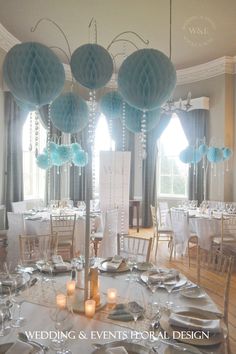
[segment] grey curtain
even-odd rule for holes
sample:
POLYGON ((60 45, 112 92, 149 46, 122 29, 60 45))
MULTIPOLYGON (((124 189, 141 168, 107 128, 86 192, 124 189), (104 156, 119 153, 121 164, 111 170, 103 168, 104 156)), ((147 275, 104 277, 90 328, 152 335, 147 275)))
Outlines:
MULTIPOLYGON (((193 110, 188 112, 177 112, 182 126, 188 140, 189 145, 195 146, 197 140, 202 140, 203 138, 208 136, 208 132, 209 112, 210 111, 202 109, 193 110)), ((203 199, 203 174, 202 161, 196 165, 196 169, 192 164, 189 170, 189 181, 188 198, 191 200, 198 200, 199 203, 201 203, 203 199)))
POLYGON ((11 211, 11 203, 13 202, 22 201, 24 198, 23 181, 23 162, 22 139, 22 132, 24 123, 27 117, 28 112, 19 108, 10 92, 6 92, 4 100, 5 124, 5 181, 4 185, 5 201, 7 211, 11 211))
POLYGON ((149 227, 152 225, 152 221, 150 209, 150 205, 156 205, 157 199, 156 176, 156 171, 157 155, 158 151, 157 146, 157 141, 161 135, 168 125, 171 119, 171 115, 166 114, 162 114, 160 120, 155 129, 154 129, 147 134, 147 148, 146 146, 147 155, 145 160, 143 160, 142 179, 142 221, 143 227, 149 227))
MULTIPOLYGON (((50 200, 60 200, 61 198, 61 182, 60 169, 64 167, 59 167, 53 166, 52 168, 46 171, 46 177, 45 196, 45 200, 46 204, 48 204, 50 200)), ((45 129, 47 129, 48 123, 49 110, 49 106, 47 105, 42 107, 39 110, 40 118, 41 122, 45 129)), ((58 140, 61 136, 61 132, 51 124, 50 125, 50 135, 52 138, 57 136, 58 140)))

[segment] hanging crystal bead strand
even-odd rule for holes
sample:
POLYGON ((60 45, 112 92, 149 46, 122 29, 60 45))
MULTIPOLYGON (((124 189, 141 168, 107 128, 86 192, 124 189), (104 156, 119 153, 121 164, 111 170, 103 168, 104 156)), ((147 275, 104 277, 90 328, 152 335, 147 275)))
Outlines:
POLYGON ((31 110, 30 114, 29 127, 29 151, 31 152, 33 148, 32 145, 32 133, 33 117, 33 113, 31 110))
POLYGON ((37 110, 35 113, 35 155, 37 158, 39 151, 39 114, 37 110))
POLYGON ((122 107, 122 151, 125 151, 126 141, 125 123, 126 121, 126 108, 125 103, 123 100, 122 107))
POLYGON ((144 160, 146 157, 146 111, 143 111, 143 113, 141 121, 141 125, 142 141, 142 156, 144 160))
MULTIPOLYGON (((48 112, 47 130, 47 150, 48 166, 52 165, 51 164, 51 157, 50 148, 51 130, 51 123, 50 125, 51 119, 51 105, 49 105, 48 112)), ((48 181, 48 201, 52 200, 51 199, 50 197, 51 197, 51 170, 50 166, 47 170, 48 177, 47 175, 48 181)))

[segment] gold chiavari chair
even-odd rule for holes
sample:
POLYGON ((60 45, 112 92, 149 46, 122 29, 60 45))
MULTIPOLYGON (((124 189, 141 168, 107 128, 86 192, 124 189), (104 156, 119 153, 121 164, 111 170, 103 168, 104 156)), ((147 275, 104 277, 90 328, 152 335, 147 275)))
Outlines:
POLYGON ((233 267, 234 257, 222 254, 219 250, 214 249, 208 250, 203 249, 198 246, 197 272, 197 283, 206 290, 223 300, 223 316, 226 326, 228 326, 228 315, 229 297, 231 276, 233 267))
POLYGON ((172 259, 173 247, 173 229, 163 228, 160 227, 160 223, 157 217, 158 213, 157 212, 157 208, 151 205, 150 207, 151 211, 153 227, 153 249, 155 245, 155 257, 156 257, 158 246, 159 241, 164 241, 168 242, 168 246, 170 249, 170 260, 172 259))
POLYGON ((234 249, 236 245, 236 218, 235 216, 231 216, 227 217, 222 216, 221 219, 221 230, 220 235, 213 235, 212 240, 213 246, 215 246, 223 253, 224 248, 228 248, 233 246, 234 249))
POLYGON ((140 262, 144 261, 148 262, 150 261, 150 257, 152 245, 152 238, 143 238, 138 236, 132 235, 124 235, 118 234, 117 237, 117 245, 118 255, 120 255, 125 258, 131 255, 135 256, 138 262, 140 262))
POLYGON ((51 233, 57 233, 58 237, 58 254, 60 254, 64 260, 69 260, 73 258, 74 256, 74 240, 75 228, 76 216, 75 214, 71 215, 65 215, 67 214, 63 215, 52 215, 50 216, 51 224, 51 233))
POLYGON ((34 263, 39 260, 43 260, 46 256, 49 261, 53 255, 57 254, 57 250, 58 238, 57 234, 50 234, 48 235, 19 235, 20 258, 23 264, 27 264, 34 263))

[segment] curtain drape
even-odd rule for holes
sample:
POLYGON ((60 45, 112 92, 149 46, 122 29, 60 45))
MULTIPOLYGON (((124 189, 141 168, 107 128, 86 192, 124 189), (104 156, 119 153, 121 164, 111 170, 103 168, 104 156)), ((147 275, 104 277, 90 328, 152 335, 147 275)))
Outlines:
MULTIPOLYGON (((203 140, 203 138, 208 136, 209 111, 204 109, 198 109, 185 112, 177 112, 182 126, 187 138, 189 145, 195 146, 198 141, 203 140)), ((191 200, 198 200, 199 203, 201 203, 203 199, 203 174, 202 161, 196 165, 196 169, 192 164, 189 170, 189 175, 188 198, 191 200)))
POLYGON ((156 127, 147 134, 147 148, 146 146, 147 155, 145 160, 143 160, 142 177, 142 221, 143 227, 149 227, 152 225, 152 221, 150 209, 150 205, 156 205, 157 199, 156 177, 157 161, 157 155, 158 151, 157 146, 157 141, 161 135, 168 125, 171 119, 171 115, 167 114, 162 114, 159 122, 156 127))
POLYGON ((21 201, 24 199, 23 176, 23 157, 22 136, 23 126, 28 114, 28 112, 19 108, 16 103, 13 96, 10 92, 5 92, 4 104, 5 120, 5 180, 4 184, 5 202, 7 211, 11 211, 11 203, 14 202, 21 201))

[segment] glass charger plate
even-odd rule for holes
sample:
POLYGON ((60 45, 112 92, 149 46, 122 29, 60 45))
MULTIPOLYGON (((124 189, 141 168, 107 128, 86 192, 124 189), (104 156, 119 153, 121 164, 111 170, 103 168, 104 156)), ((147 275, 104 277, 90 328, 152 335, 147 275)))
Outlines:
POLYGON ((29 282, 30 278, 30 274, 26 273, 13 273, 9 275, 11 276, 5 275, 1 275, 0 280, 2 287, 0 287, 0 292, 6 293, 6 288, 10 288, 12 292, 13 291, 16 289, 19 289, 23 287, 29 282), (15 280, 17 281, 17 285, 15 287, 15 280))
MULTIPOLYGON (((146 284, 147 284, 149 276, 151 275, 160 274, 161 277, 163 274, 163 279, 173 270, 169 269, 159 269, 157 270, 150 270, 141 274, 140 279, 146 284)), ((177 289, 181 287, 187 283, 187 279, 184 275, 180 274, 178 274, 178 280, 174 288, 175 289, 177 289)), ((162 288, 166 287, 162 284, 159 286, 162 288)), ((171 279, 170 277, 169 279, 165 279, 168 281, 172 280, 171 279)))
MULTIPOLYGON (((51 271, 50 266, 44 263, 39 261, 40 262, 36 262, 36 266, 39 271, 43 273, 50 273, 51 271)), ((53 274, 66 273, 71 271, 71 264, 68 262, 64 262, 67 268, 65 269, 59 269, 53 268, 53 274)))
POLYGON ((201 299, 207 296, 206 295, 206 294, 204 290, 200 288, 196 287, 197 288, 184 289, 180 291, 180 294, 185 297, 187 298, 194 299, 201 299))
MULTIPOLYGON (((208 338, 204 335, 200 336, 198 334, 196 339, 194 336, 194 332, 199 334, 199 330, 191 330, 187 328, 171 325, 169 323, 170 312, 167 311, 162 314, 160 321, 160 325, 163 330, 167 333, 170 338, 173 338, 173 334, 179 332, 183 334, 184 332, 189 331, 192 333, 191 337, 187 339, 185 335, 179 336, 178 341, 184 343, 191 345, 200 346, 210 346, 219 344, 225 341, 225 337, 227 333, 226 325, 225 327, 223 320, 221 320, 221 326, 222 330, 218 333, 210 333, 208 338)), ((182 315, 202 319, 206 319, 210 320, 219 319, 214 313, 210 313, 201 309, 195 308, 188 307, 184 308, 180 308, 172 312, 182 315)), ((203 333, 205 328, 202 328, 203 333)))
POLYGON ((151 354, 154 352, 149 348, 147 348, 139 344, 132 343, 121 341, 117 341, 115 342, 107 343, 103 345, 99 345, 99 348, 95 349, 93 352, 93 354, 104 354, 106 349, 110 348, 119 347, 124 347, 128 353, 129 354, 151 354))
POLYGON ((111 258, 107 258, 100 263, 98 267, 100 271, 112 273, 119 273, 126 272, 130 270, 125 261, 123 260, 118 269, 110 269, 108 265, 108 261, 109 262, 113 259, 111 258))
POLYGON ((202 353, 199 349, 192 346, 190 346, 187 344, 185 344, 177 343, 178 348, 175 347, 170 345, 166 348, 164 354, 180 354, 182 349, 182 351, 183 353, 188 354, 202 354, 202 353))
MULTIPOLYGON (((10 343, 8 343, 0 344, 0 354, 5 354, 14 343, 12 342, 10 343)), ((30 343, 31 346, 32 344, 33 350, 32 349, 31 354, 41 354, 41 353, 43 354, 43 351, 41 347, 36 345, 37 344, 34 344, 30 343)))

